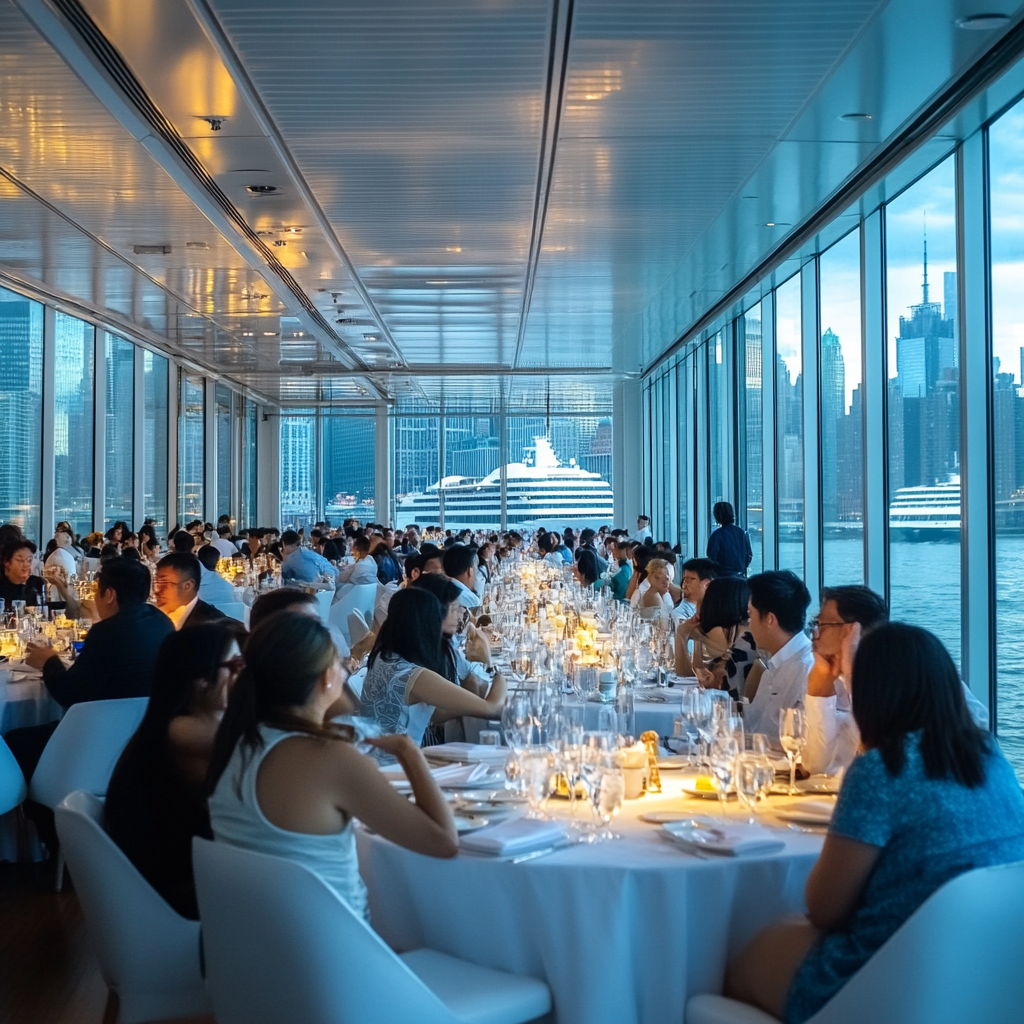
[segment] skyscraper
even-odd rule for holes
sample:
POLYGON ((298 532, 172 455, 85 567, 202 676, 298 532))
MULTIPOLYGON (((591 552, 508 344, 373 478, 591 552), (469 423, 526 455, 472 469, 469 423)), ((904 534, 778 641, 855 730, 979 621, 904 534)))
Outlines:
POLYGON ((821 338, 821 393, 820 398, 821 420, 822 495, 824 524, 834 523, 838 517, 839 468, 838 457, 845 413, 845 367, 839 337, 828 327, 821 338))
POLYGON ((306 521, 315 518, 316 506, 316 490, 314 474, 315 456, 315 414, 281 416, 281 510, 284 523, 291 525, 306 525, 306 521))

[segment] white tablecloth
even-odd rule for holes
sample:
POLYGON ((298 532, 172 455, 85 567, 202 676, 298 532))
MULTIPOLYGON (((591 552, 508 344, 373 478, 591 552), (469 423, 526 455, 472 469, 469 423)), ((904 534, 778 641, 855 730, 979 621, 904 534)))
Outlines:
POLYGON ((787 848, 767 857, 698 859, 682 852, 657 835, 661 827, 636 820, 642 811, 684 807, 693 813, 715 813, 715 803, 678 796, 678 780, 664 774, 667 794, 627 802, 614 826, 625 838, 594 846, 575 846, 522 865, 465 855, 445 861, 417 855, 360 830, 358 837, 361 870, 369 890, 372 923, 379 933, 399 951, 428 946, 482 965, 544 979, 552 989, 557 1024, 681 1024, 687 997, 700 992, 720 992, 726 963, 755 932, 783 914, 803 909, 804 884, 822 844, 819 836, 778 830, 787 848))
POLYGON ((0 674, 0 736, 14 729, 55 721, 63 715, 60 705, 51 697, 43 684, 41 673, 30 670, 13 673, 9 670, 2 670, 0 674))

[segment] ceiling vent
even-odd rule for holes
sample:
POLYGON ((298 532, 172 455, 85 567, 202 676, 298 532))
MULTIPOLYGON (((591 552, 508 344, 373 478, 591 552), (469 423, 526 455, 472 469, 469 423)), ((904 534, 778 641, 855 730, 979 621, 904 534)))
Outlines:
POLYGON ((172 246, 168 244, 162 245, 143 245, 133 245, 133 253, 138 255, 161 254, 170 254, 172 251, 172 246))
POLYGON ((245 185, 246 190, 251 194, 255 196, 268 196, 276 194, 279 190, 278 186, 257 184, 245 185))

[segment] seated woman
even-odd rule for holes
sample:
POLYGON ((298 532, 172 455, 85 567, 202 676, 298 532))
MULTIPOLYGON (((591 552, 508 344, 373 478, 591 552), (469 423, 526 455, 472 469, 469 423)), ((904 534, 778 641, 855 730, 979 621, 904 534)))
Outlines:
POLYGON ((600 578, 601 574, 596 554, 591 549, 584 549, 579 552, 576 563, 573 567, 573 575, 582 586, 595 589, 599 589, 603 582, 600 578))
POLYGON ((643 594, 641 586, 647 578, 647 568, 649 563, 654 556, 653 548, 649 547, 644 544, 635 544, 631 551, 630 556, 632 564, 632 573, 627 585, 625 597, 630 603, 632 607, 637 607, 643 594))
POLYGON ((758 659, 755 641, 748 630, 749 588, 744 578, 724 577, 710 581, 697 614, 697 629, 690 625, 691 620, 682 621, 676 629, 675 663, 677 676, 696 675, 705 687, 728 690, 736 701, 756 688, 765 667, 758 659), (692 657, 687 649, 689 639, 694 643, 692 657))
POLYGON ((667 562, 660 558, 651 558, 647 564, 647 579, 650 585, 644 592, 637 605, 641 618, 655 622, 664 628, 670 628, 672 621, 672 613, 675 607, 673 591, 680 592, 672 586, 667 562))
POLYGON ((240 644, 245 632, 238 622, 226 618, 168 635, 159 652, 147 713, 116 764, 106 796, 106 822, 108 833, 152 886, 180 915, 198 919, 191 861, 191 841, 195 835, 211 837, 206 801, 205 781, 217 731, 231 688, 242 667, 240 644))
MULTIPOLYGON (((435 711, 439 720, 463 716, 493 718, 501 714, 507 687, 503 675, 496 673, 485 698, 447 679, 448 656, 443 630, 446 609, 435 595, 417 586, 398 591, 391 600, 387 618, 381 627, 370 655, 362 692, 363 715, 374 718, 384 733, 405 733, 419 746, 435 711)), ((383 763, 391 751, 384 750, 377 756, 383 763)))
POLYGON ((365 742, 399 760, 412 787, 415 803, 395 791, 373 760, 356 750, 352 728, 332 724, 330 718, 347 710, 342 688, 346 676, 328 630, 311 616, 285 611, 270 616, 254 629, 246 645, 246 665, 234 689, 218 734, 208 780, 211 825, 217 841, 298 861, 317 873, 357 914, 366 916, 366 888, 360 878, 353 825, 353 818, 399 845, 432 857, 453 857, 457 851, 457 835, 451 813, 419 750, 407 735, 386 735, 365 742))
POLYGON ((893 623, 877 626, 864 637, 855 656, 851 689, 854 715, 860 730, 863 750, 847 770, 825 843, 806 885, 807 917, 776 924, 757 935, 727 971, 726 994, 756 1005, 791 1024, 801 1024, 816 1013, 845 984, 933 892, 965 870, 1024 860, 1024 798, 1014 773, 991 736, 973 723, 955 665, 937 637, 918 627, 893 623))

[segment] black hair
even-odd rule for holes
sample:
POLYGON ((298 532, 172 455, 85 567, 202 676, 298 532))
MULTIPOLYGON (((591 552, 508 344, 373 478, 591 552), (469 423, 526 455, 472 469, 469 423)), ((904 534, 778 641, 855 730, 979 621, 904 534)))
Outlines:
POLYGON ((203 545, 196 553, 196 557, 205 568, 211 571, 215 571, 218 563, 223 556, 219 550, 212 545, 203 545))
POLYGON ((847 623, 858 623, 866 630, 888 621, 888 610, 884 600, 867 586, 861 585, 846 585, 823 588, 821 595, 821 605, 834 600, 840 618, 847 623))
POLYGON ((314 594, 308 593, 295 587, 280 587, 260 595, 252 605, 250 613, 250 629, 255 630, 257 626, 271 615, 289 609, 293 609, 298 605, 317 606, 317 600, 314 594))
POLYGON ((282 546, 292 546, 300 544, 300 536, 294 529, 287 530, 281 535, 280 540, 282 546))
MULTIPOLYGON (((421 574, 416 580, 409 584, 410 587, 426 590, 433 594, 442 606, 443 616, 447 616, 452 604, 458 602, 461 594, 460 588, 448 577, 436 574, 421 574)), ((442 649, 444 665, 443 675, 451 682, 459 684, 455 654, 450 637, 445 637, 442 632, 443 640, 442 649)))
POLYGON ((201 582, 201 576, 200 563, 194 554, 183 552, 175 551, 163 556, 157 563, 156 568, 158 572, 162 569, 172 570, 182 577, 192 580, 197 592, 201 582))
POLYGON ((405 557, 403 568, 406 576, 411 582, 413 578, 412 572, 422 573, 425 560, 423 554, 411 554, 405 557))
POLYGON ((369 552, 370 544, 368 539, 364 536, 358 536, 353 539, 352 545, 352 549, 367 553, 369 552))
POLYGON ((131 561, 137 561, 141 562, 141 556, 139 550, 134 547, 125 548, 119 557, 131 561))
POLYGON ((105 543, 100 552, 101 564, 119 558, 121 553, 119 547, 114 543, 105 543))
POLYGON ((445 662, 442 631, 442 622, 447 610, 434 594, 421 587, 409 587, 395 593, 389 602, 388 615, 380 629, 370 654, 368 663, 371 667, 379 657, 398 656, 414 664, 444 675, 445 662))
POLYGON ((580 535, 580 545, 585 546, 591 543, 596 535, 596 532, 591 528, 585 528, 580 535))
POLYGON ((810 595, 803 581, 790 570, 774 570, 755 575, 748 580, 750 591, 750 604, 763 616, 769 613, 774 614, 782 630, 794 635, 805 627, 806 612, 810 602, 810 595))
POLYGON ((951 778, 969 789, 985 783, 985 757, 991 749, 990 736, 971 719, 957 669, 941 641, 926 629, 902 623, 882 623, 868 632, 860 643, 854 661, 851 684, 853 712, 865 747, 878 750, 891 777, 901 775, 905 762, 905 741, 907 734, 921 732, 920 747, 926 777, 933 779, 951 778))
POLYGON ((137 532, 140 543, 140 546, 143 542, 143 538, 147 537, 152 539, 154 542, 156 539, 156 533, 152 524, 144 523, 137 532))
POLYGON ((186 530, 179 530, 173 537, 170 545, 174 552, 190 554, 194 551, 195 545, 195 536, 186 530))
POLYGON ((33 555, 37 552, 36 544, 22 536, 8 540, 4 545, 2 551, 2 562, 5 564, 20 550, 28 548, 33 555))
POLYGON ((454 545, 445 551, 442 561, 445 574, 449 577, 454 579, 462 575, 476 565, 476 549, 465 545, 454 545))
POLYGON ((139 562, 131 559, 115 558, 102 563, 97 576, 98 590, 103 591, 113 590, 116 595, 119 609, 145 604, 149 598, 151 587, 151 578, 149 570, 139 562))
POLYGON ((713 516, 716 522, 723 526, 735 523, 735 513, 732 504, 726 501, 718 501, 713 507, 713 516))
POLYGON ((225 536, 230 537, 232 532, 230 525, 226 521, 217 526, 217 534, 223 537, 225 536))
POLYGON ((699 614, 700 630, 706 635, 715 627, 726 629, 745 623, 748 618, 748 604, 750 596, 750 589, 746 580, 738 577, 725 577, 711 579, 703 598, 699 614))
POLYGON ((577 569, 579 573, 585 580, 587 586, 592 586, 600 576, 600 570, 596 555, 592 549, 581 549, 577 558, 577 569))
POLYGON ((693 572, 701 581, 708 580, 713 580, 719 577, 719 567, 712 559, 701 557, 697 557, 685 561, 682 566, 682 572, 693 572))

